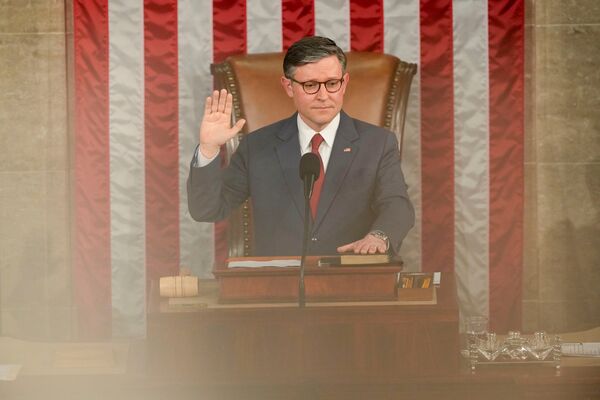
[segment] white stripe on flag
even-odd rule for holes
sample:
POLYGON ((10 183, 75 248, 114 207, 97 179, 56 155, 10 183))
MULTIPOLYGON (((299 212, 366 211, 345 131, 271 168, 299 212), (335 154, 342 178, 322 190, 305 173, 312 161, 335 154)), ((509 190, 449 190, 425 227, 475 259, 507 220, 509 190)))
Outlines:
POLYGON ((247 0, 246 6, 247 8, 247 53, 278 52, 282 50, 282 36, 281 32, 282 16, 281 2, 269 0, 247 0))
POLYGON ((188 210, 186 184, 190 162, 194 149, 198 142, 197 137, 205 100, 212 90, 213 82, 210 72, 210 64, 213 58, 212 49, 212 3, 208 1, 182 0, 178 4, 179 92, 179 176, 180 200, 180 264, 191 269, 193 274, 203 278, 211 278, 214 261, 214 231, 212 223, 198 223, 191 218, 188 210))
MULTIPOLYGON (((416 219, 415 225, 403 242, 401 253, 407 270, 420 270, 421 266, 421 148, 420 119, 420 75, 417 71, 411 87, 406 117, 403 142, 402 167, 409 188, 408 192, 412 203, 415 209, 416 219)), ((419 0, 413 0, 399 3, 392 0, 385 0, 384 5, 384 52, 398 57, 405 62, 416 63, 419 67, 420 55, 420 25, 419 0)))
POLYGON ((144 134, 144 98, 143 79, 144 75, 143 50, 143 3, 124 0, 111 0, 108 5, 109 23, 109 101, 110 204, 111 222, 110 231, 111 253, 112 331, 113 336, 141 337, 145 335, 146 274, 145 259, 145 235, 144 134))
POLYGON ((315 34, 321 36, 327 37, 335 41, 340 48, 345 51, 350 51, 350 13, 349 0, 315 0, 314 6, 315 8, 315 34))
POLYGON ((453 5, 454 62, 455 192, 455 270, 461 315, 488 315, 489 305, 489 272, 488 249, 489 201, 489 106, 487 0, 470 0, 468 1, 455 1, 453 5))

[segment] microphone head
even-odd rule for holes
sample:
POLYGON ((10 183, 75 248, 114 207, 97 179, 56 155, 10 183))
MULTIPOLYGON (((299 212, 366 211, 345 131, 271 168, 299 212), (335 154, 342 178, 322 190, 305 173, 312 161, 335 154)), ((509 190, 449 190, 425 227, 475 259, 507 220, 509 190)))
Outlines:
POLYGON ((303 180, 310 176, 314 176, 315 181, 319 178, 320 172, 320 160, 318 156, 312 152, 308 152, 303 155, 300 161, 299 171, 300 177, 303 180))

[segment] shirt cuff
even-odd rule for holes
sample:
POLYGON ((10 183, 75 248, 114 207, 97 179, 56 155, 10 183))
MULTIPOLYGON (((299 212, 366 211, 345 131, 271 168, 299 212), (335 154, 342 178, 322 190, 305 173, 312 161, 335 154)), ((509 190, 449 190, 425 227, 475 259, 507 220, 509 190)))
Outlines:
POLYGON ((194 154, 192 161, 192 166, 196 168, 200 168, 205 166, 209 164, 219 156, 219 155, 218 151, 217 153, 214 157, 210 158, 205 157, 200 151, 199 149, 199 145, 197 145, 194 154))

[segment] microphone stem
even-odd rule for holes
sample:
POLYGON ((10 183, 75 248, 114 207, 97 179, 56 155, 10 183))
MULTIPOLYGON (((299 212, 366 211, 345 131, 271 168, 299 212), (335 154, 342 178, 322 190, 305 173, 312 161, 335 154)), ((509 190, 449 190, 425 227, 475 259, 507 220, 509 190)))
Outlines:
POLYGON ((305 207, 304 230, 304 236, 300 267, 299 286, 299 307, 305 307, 305 289, 304 280, 305 264, 308 247, 310 236, 310 223, 312 219, 312 216, 310 212, 310 195, 305 198, 305 207))

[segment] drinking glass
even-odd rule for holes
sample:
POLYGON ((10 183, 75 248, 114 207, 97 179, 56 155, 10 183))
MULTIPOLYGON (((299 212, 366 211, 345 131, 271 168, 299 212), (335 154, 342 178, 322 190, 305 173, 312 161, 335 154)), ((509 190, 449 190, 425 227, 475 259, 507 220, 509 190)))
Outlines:
POLYGON ((465 333, 466 331, 468 349, 471 349, 472 347, 477 345, 479 340, 485 340, 488 329, 488 318, 485 316, 471 316, 466 319, 465 324, 465 333))

